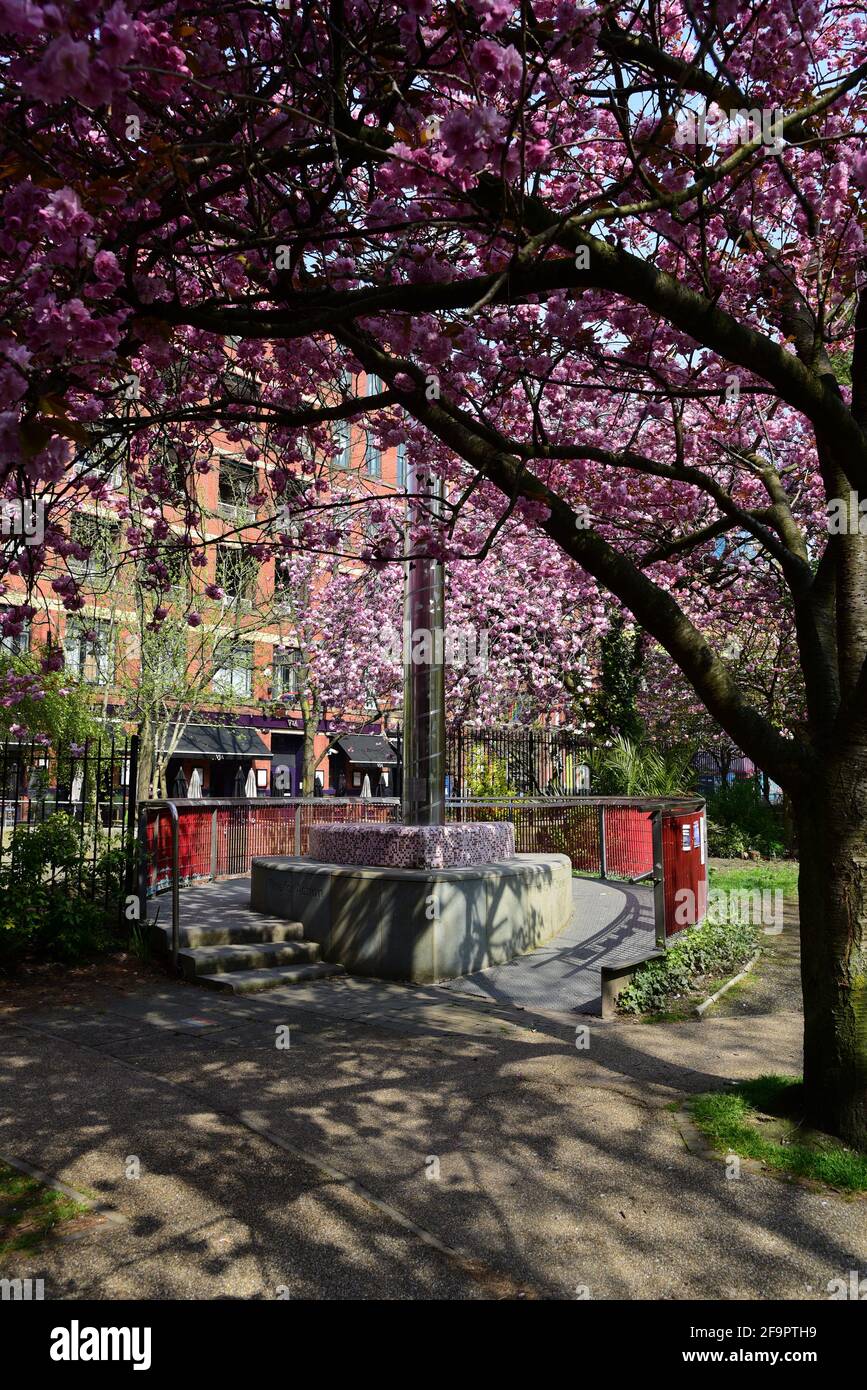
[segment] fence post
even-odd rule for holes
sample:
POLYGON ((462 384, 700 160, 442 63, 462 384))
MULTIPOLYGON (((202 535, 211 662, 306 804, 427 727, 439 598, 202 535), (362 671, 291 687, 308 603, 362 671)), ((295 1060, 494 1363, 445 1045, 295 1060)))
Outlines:
POLYGON ((607 879, 607 851, 606 840, 605 809, 604 804, 599 804, 597 808, 600 864, 600 879, 607 879))
POLYGON ((139 812, 139 827, 137 847, 138 853, 138 866, 139 912, 146 920, 147 916, 147 809, 142 807, 139 812))
POLYGON ((301 814, 302 808, 300 802, 295 808, 294 841, 294 853, 296 857, 301 857, 301 814))
MULTIPOLYGON (((147 883, 145 858, 147 849, 147 816, 149 808, 156 811, 155 826, 158 825, 160 813, 164 810, 169 813, 171 833, 171 854, 172 876, 171 888, 172 902, 172 925, 171 952, 173 967, 177 972, 178 964, 179 938, 179 821, 177 807, 171 800, 141 803, 139 814, 140 867, 142 892, 142 901, 146 902, 146 887, 147 883)), ((155 829, 155 849, 158 844, 158 833, 155 829)))
MULTIPOLYGON (((122 832, 122 841, 127 855, 125 881, 126 895, 132 895, 136 880, 136 820, 139 736, 134 733, 128 741, 126 763, 127 769, 126 802, 122 832)), ((140 912, 145 900, 140 896, 140 912)))
POLYGON ((218 863, 218 813, 215 807, 212 813, 211 822, 210 857, 210 880, 215 881, 217 877, 218 863))
POLYGON ((653 882, 655 937, 656 948, 664 950, 667 948, 666 911, 664 869, 663 810, 660 808, 652 812, 653 882))

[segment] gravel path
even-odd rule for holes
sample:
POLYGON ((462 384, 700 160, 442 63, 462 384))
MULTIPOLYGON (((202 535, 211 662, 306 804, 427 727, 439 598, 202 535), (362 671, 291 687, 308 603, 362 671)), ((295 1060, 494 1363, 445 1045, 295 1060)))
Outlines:
POLYGON ((746 980, 726 993, 710 1011, 717 1017, 749 1016, 753 1017, 786 1012, 802 1012, 800 965, 799 916, 797 898, 786 898, 784 902, 784 930, 778 934, 762 933, 762 955, 746 980))
POLYGON ((867 1265, 867 1205, 751 1170, 729 1182, 726 1165, 691 1149, 675 1112, 684 1097, 762 1073, 799 1071, 801 1027, 796 988, 797 926, 790 911, 751 987, 699 1020, 652 1027, 629 1021, 565 1020, 450 992, 356 979, 323 981, 238 1000, 161 978, 105 982, 71 979, 62 992, 39 986, 0 993, 0 1155, 17 1158, 111 1204, 123 1225, 9 1258, 2 1277, 44 1278, 47 1299, 216 1298, 425 1299, 576 1298, 727 1299, 825 1299, 829 1282, 867 1265), (586 1035, 576 1048, 576 1021, 586 1035))

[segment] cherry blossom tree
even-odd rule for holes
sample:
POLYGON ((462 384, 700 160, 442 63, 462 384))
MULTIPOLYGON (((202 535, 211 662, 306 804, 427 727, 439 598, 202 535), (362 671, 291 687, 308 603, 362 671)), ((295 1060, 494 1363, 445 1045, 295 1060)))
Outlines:
POLYGON ((299 551, 281 562, 285 599, 281 607, 285 634, 274 655, 274 672, 291 655, 292 690, 280 690, 275 679, 272 691, 272 702, 301 710, 303 739, 303 795, 313 795, 316 772, 342 735, 359 727, 359 717, 387 726, 388 719, 401 705, 401 668, 382 641, 383 620, 395 623, 400 610, 400 573, 393 567, 386 570, 355 569, 322 563, 320 556, 299 551), (316 735, 324 726, 328 732, 328 742, 317 751, 316 735))
MULTIPOLYGON (((860 495, 867 497, 867 296, 863 295, 866 156, 863 149, 867 18, 846 0, 642 0, 632 3, 531 0, 273 0, 78 0, 71 4, 0 0, 2 141, 0 464, 7 499, 44 501, 49 545, 55 491, 101 485, 99 475, 69 481, 75 446, 122 439, 154 508, 196 505, 156 468, 146 442, 155 428, 169 431, 190 469, 206 463, 208 430, 228 428, 251 451, 266 423, 276 452, 268 483, 279 496, 311 436, 321 448, 349 421, 416 450, 443 479, 448 504, 414 543, 463 563, 486 555, 514 518, 619 601, 670 656, 717 723, 789 793, 800 828, 806 1103, 811 1121, 867 1144, 867 821, 867 536, 861 533, 860 495), (749 671, 722 652, 719 636, 771 613, 780 601, 795 633, 805 716, 797 731, 757 702, 749 671), (264 384, 255 402, 236 389, 239 369, 264 384), (826 507, 846 498, 846 525, 826 526, 826 507)), ((313 469, 291 499, 296 524, 274 546, 303 548, 329 499, 313 469)), ((377 565, 401 558, 401 528, 378 516, 368 558, 377 565)), ((38 575, 43 555, 8 536, 7 568, 38 575)))

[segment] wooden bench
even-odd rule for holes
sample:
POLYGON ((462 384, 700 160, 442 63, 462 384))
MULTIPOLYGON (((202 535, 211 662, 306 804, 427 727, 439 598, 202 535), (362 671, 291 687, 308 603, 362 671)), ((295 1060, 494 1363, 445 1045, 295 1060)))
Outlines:
POLYGON ((654 949, 601 967, 601 1015, 603 1019, 615 1017, 616 1013, 616 1002, 620 993, 631 981, 637 969, 647 962, 664 957, 665 953, 662 949, 654 949))

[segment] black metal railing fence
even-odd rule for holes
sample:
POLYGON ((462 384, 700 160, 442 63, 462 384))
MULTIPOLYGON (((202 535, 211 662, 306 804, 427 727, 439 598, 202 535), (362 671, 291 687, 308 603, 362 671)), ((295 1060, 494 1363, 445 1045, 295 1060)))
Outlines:
POLYGON ((44 737, 7 734, 0 745, 0 884, 13 873, 33 833, 52 823, 52 817, 62 817, 77 839, 76 854, 52 856, 48 842, 41 878, 52 884, 63 881, 78 895, 103 899, 106 912, 122 910, 124 895, 132 880, 134 856, 138 738, 108 730, 101 735, 56 744, 44 737), (109 855, 114 859, 110 872, 107 867, 109 855))

